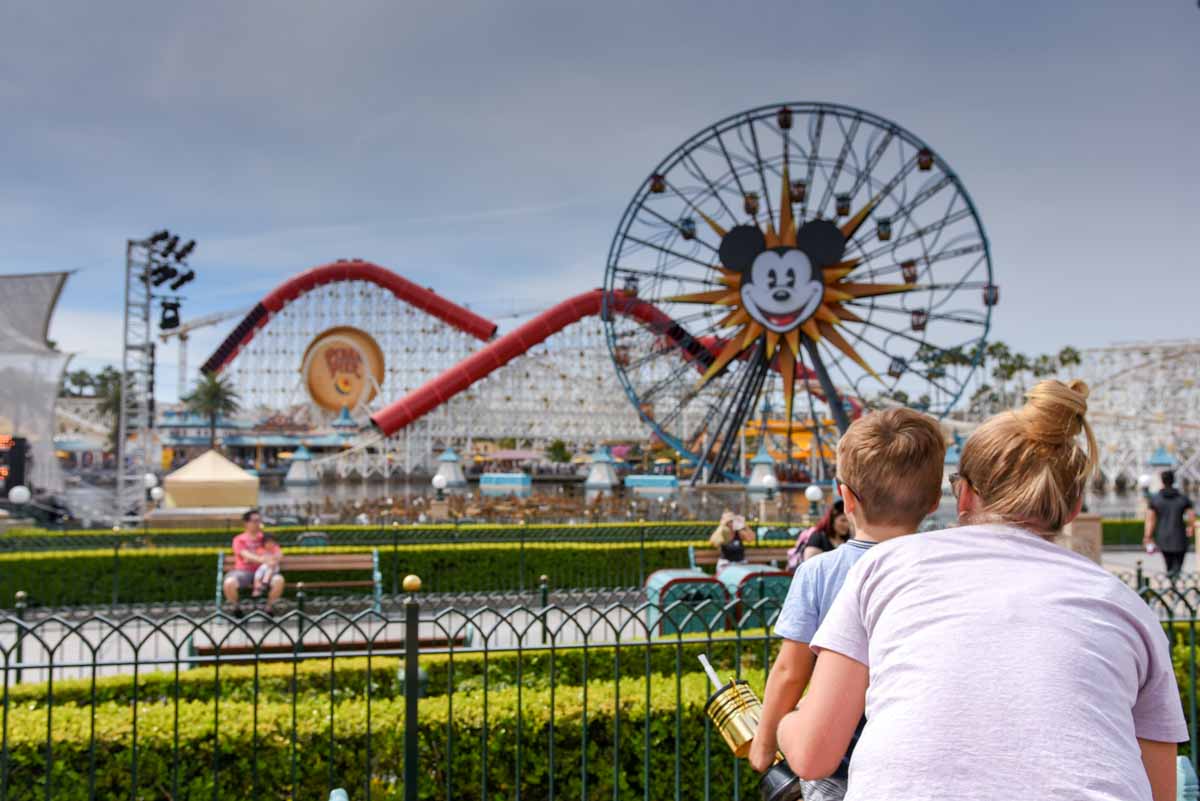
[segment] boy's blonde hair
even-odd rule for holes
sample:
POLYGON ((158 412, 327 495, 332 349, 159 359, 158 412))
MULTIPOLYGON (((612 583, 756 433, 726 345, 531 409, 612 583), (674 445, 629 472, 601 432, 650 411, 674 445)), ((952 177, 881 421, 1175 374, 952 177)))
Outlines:
POLYGON ((869 413, 852 423, 839 442, 837 452, 837 479, 853 492, 860 503, 865 521, 874 525, 907 526, 914 530, 940 500, 945 454, 945 441, 938 425, 932 418, 907 408, 896 408, 869 413))
POLYGON ((1003 412, 987 420, 969 437, 963 448, 959 466, 960 475, 974 490, 983 503, 976 522, 992 519, 1030 527, 1049 534, 1057 533, 1069 519, 1080 502, 1096 464, 1098 449, 1092 429, 1086 418, 1089 389, 1084 381, 1074 380, 1067 384, 1056 380, 1046 380, 1035 385, 1026 395, 1026 404, 1018 410, 1003 412))

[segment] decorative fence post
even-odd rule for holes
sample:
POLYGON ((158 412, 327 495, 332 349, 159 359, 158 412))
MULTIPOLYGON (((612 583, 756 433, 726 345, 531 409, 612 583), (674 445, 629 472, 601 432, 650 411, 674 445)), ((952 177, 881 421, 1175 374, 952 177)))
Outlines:
POLYGON ((418 761, 418 701, 420 693, 419 660, 419 618, 420 606, 416 596, 421 586, 421 579, 414 574, 404 577, 403 588, 407 594, 404 601, 405 629, 405 665, 404 766, 403 771, 404 801, 418 801, 418 785, 419 768, 418 761))
POLYGON ((1145 588, 1145 582, 1143 570, 1143 561, 1139 558, 1136 563, 1136 589, 1140 594, 1145 588))
MULTIPOLYGON (((17 626, 15 655, 18 666, 23 664, 23 650, 24 620, 27 594, 23 591, 17 591, 15 594, 15 613, 18 621, 17 626)), ((15 672, 15 681, 18 685, 22 680, 22 670, 19 666, 15 672)))
POLYGON ((548 576, 544 574, 539 577, 540 587, 540 591, 541 611, 540 615, 541 621, 541 644, 545 644, 548 633, 547 618, 548 614, 547 610, 548 604, 548 576))

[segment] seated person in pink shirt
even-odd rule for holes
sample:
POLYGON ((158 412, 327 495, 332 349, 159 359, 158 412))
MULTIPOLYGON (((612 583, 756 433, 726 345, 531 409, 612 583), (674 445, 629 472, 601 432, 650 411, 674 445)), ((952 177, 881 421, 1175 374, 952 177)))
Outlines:
POLYGON ((952 482, 961 527, 882 542, 857 561, 810 644, 818 656, 807 695, 778 727, 779 746, 796 775, 812 780, 835 772, 865 710, 867 721, 850 760, 846 801, 873 799, 1069 799, 1073 801, 1168 801, 1176 797, 1176 744, 1189 739, 1168 640, 1156 613, 1131 589, 1094 562, 1055 543, 1056 536, 1080 511, 1084 493, 1097 461, 1097 444, 1086 418, 1088 389, 1083 382, 1040 381, 1028 394, 1025 407, 989 418, 966 441, 952 482))
MULTIPOLYGON (((245 530, 233 539, 232 546, 235 559, 234 569, 224 577, 223 590, 226 600, 234 605, 233 614, 238 618, 244 612, 238 604, 239 590, 250 590, 254 588, 256 571, 263 565, 278 564, 281 553, 277 544, 272 549, 268 547, 267 538, 262 528, 261 513, 253 509, 243 515, 245 530)), ((285 583, 283 575, 275 571, 268 579, 268 594, 266 610, 269 615, 273 610, 273 605, 282 595, 285 583)))

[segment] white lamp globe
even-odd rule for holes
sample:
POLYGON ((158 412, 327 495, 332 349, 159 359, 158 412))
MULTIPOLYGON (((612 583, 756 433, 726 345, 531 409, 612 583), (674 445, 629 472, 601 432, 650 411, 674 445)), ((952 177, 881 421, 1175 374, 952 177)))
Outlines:
POLYGON ((31 492, 28 487, 21 485, 16 485, 9 490, 7 497, 8 501, 19 506, 28 503, 31 499, 31 492))
POLYGON ((149 473, 144 474, 143 479, 144 485, 147 490, 155 487, 158 485, 158 480, 156 475, 148 472, 149 473))
POLYGON ((433 477, 432 482, 433 487, 437 490, 444 490, 447 484, 447 480, 444 475, 438 474, 433 477))
POLYGON ((150 497, 156 502, 161 501, 165 495, 165 492, 162 487, 156 486, 150 489, 150 497))
POLYGON ((818 485, 810 484, 805 491, 805 496, 808 501, 812 503, 816 503, 820 501, 824 498, 824 492, 818 485))
POLYGON ((773 474, 765 475, 762 480, 762 484, 764 488, 770 490, 775 489, 778 485, 778 480, 773 474))
POLYGON ((1139 488, 1144 489, 1149 488, 1153 480, 1149 474, 1143 474, 1138 477, 1137 482, 1139 488))

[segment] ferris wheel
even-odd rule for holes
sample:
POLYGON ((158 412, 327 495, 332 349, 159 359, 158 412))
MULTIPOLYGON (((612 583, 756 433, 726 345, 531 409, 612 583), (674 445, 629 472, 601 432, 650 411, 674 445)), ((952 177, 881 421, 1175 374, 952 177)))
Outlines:
POLYGON ((863 110, 828 103, 788 103, 761 107, 728 117, 692 135, 648 174, 626 209, 612 242, 606 267, 604 321, 610 352, 622 385, 641 416, 662 440, 717 479, 731 476, 732 460, 751 425, 789 459, 827 457, 838 433, 871 400, 901 402, 940 416, 955 404, 980 360, 997 294, 986 235, 974 205, 956 174, 928 144, 893 122, 863 110))

